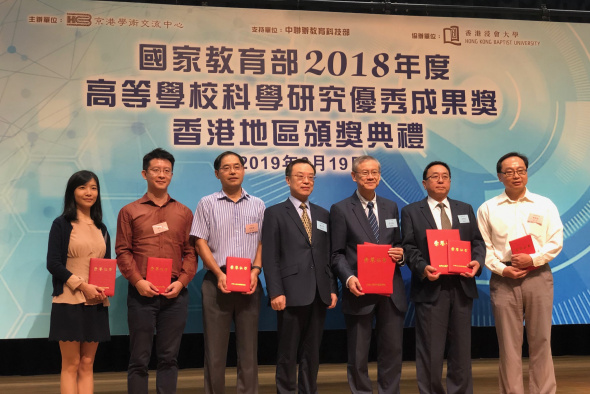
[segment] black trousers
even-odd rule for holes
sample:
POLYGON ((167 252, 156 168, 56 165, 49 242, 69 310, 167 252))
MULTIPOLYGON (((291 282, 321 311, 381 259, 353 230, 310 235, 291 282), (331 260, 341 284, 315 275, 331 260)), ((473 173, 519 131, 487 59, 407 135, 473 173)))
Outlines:
POLYGON ((156 388, 158 394, 169 394, 176 393, 178 370, 177 357, 188 313, 189 293, 184 287, 176 298, 170 299, 163 296, 147 297, 141 296, 135 287, 129 284, 127 301, 128 311, 128 321, 130 337, 130 359, 128 369, 128 394, 148 394, 148 365, 150 360, 153 342, 154 332, 156 337, 155 341, 158 362, 156 376, 156 388))
POLYGON ((373 394, 372 385, 368 372, 368 360, 373 321, 375 321, 375 331, 377 343, 377 378, 379 394, 399 394, 401 377, 402 361, 403 325, 405 313, 398 310, 390 298, 384 296, 376 303, 372 312, 365 315, 358 315, 344 314, 347 331, 347 337, 348 357, 347 372, 350 389, 353 394, 373 394))
POLYGON ((438 297, 433 303, 421 302, 415 302, 416 316, 416 366, 419 390, 422 394, 473 394, 473 386, 471 364, 471 320, 473 300, 466 296, 457 277, 446 276, 440 275, 441 289, 438 297), (446 391, 442 380, 445 346, 448 345, 446 391))
POLYGON ((317 393, 317 376, 319 368, 319 353, 327 307, 321 300, 317 293, 314 300, 310 305, 289 307, 277 312, 278 344, 276 376, 277 393, 317 393), (297 379, 297 364, 299 364, 299 375, 297 379))

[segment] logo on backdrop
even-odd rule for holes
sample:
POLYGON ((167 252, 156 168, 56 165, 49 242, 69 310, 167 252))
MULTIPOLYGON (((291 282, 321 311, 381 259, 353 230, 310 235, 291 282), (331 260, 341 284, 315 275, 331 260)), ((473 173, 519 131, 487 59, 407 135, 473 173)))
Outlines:
POLYGON ((82 27, 91 26, 92 22, 92 18, 91 14, 83 13, 67 13, 67 25, 70 26, 75 26, 82 27))
POLYGON ((459 27, 457 26, 450 26, 452 27, 445 28, 443 29, 443 33, 444 43, 447 44, 451 44, 460 46, 461 44, 459 36, 459 27))

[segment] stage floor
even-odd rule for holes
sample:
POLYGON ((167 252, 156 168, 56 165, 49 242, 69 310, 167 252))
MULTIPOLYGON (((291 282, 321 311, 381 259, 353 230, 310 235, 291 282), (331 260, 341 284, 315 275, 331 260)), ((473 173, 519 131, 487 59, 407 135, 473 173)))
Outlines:
MULTIPOLYGON (((590 389, 590 356, 581 357, 565 356, 554 358, 557 383, 557 393, 570 394, 587 394, 590 389)), ((0 393, 13 394, 54 394, 59 392, 59 375, 39 375, 37 376, 0 376, 0 393)), ((474 390, 476 394, 488 394, 498 393, 497 380, 498 359, 481 359, 473 361, 474 390)), ((346 364, 321 364, 318 380, 319 392, 325 394, 349 392, 346 377, 346 364)), ((122 372, 115 373, 95 373, 95 393, 121 394, 126 393, 126 373, 122 372)), ((178 394, 203 393, 203 369, 182 369, 179 375, 178 394)), ((402 374, 401 392, 405 394, 418 393, 416 379, 415 362, 404 362, 402 374)), ((276 392, 274 381, 274 366, 259 366, 260 393, 268 394, 276 392)), ((236 368, 227 368, 226 375, 227 393, 235 393, 236 377, 236 368)), ((374 384, 374 392, 376 392, 376 363, 371 363, 369 367, 370 374, 374 384)), ((155 374, 150 372, 150 394, 155 392, 155 374)), ((526 370, 529 366, 525 358, 524 367, 525 389, 527 385, 528 374, 526 370)))

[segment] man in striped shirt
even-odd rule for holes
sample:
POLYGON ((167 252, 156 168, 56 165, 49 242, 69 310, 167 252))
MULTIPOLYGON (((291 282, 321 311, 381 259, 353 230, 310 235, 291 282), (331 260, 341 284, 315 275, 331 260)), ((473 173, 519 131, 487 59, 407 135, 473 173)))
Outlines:
POLYGON ((225 393, 225 370, 230 330, 232 319, 235 325, 236 344, 238 356, 237 393, 258 393, 257 346, 259 308, 262 289, 258 285, 258 276, 261 270, 261 245, 260 240, 265 205, 259 198, 249 195, 242 187, 245 171, 242 159, 237 153, 228 151, 219 155, 214 162, 215 175, 221 182, 222 190, 202 198, 197 205, 190 234, 195 244, 195 248, 207 270, 202 285, 203 319, 205 349, 204 378, 205 393, 225 393), (225 265, 227 257, 249 258, 252 263, 250 291, 243 293, 231 292, 227 289, 225 265))

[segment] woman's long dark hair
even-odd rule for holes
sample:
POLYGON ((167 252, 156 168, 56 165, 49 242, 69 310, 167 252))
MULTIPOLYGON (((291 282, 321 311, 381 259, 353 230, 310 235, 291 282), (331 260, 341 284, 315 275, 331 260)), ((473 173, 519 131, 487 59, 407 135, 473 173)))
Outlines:
POLYGON ((67 183, 64 199, 64 207, 62 215, 70 222, 77 220, 77 207, 74 194, 76 188, 87 183, 91 180, 94 179, 97 185, 97 189, 98 193, 96 201, 92 206, 90 210, 90 215, 95 224, 99 229, 102 225, 102 211, 100 193, 100 186, 98 178, 92 171, 82 170, 73 174, 69 179, 67 183))

